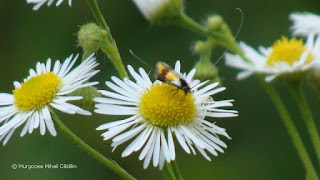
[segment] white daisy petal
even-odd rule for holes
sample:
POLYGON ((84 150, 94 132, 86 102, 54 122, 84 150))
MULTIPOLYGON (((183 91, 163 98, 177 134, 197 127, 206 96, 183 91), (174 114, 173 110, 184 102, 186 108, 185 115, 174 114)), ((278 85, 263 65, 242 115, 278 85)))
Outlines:
POLYGON ((178 73, 180 73, 181 65, 180 61, 178 59, 175 64, 175 69, 174 70, 178 73))
MULTIPOLYGON (((27 3, 30 4, 34 4, 33 10, 37 11, 35 10, 37 10, 45 4, 47 3, 48 6, 52 6, 50 5, 52 4, 54 0, 27 0, 27 3)), ((58 0, 56 4, 56 6, 58 6, 65 0, 58 0)), ((68 0, 68 3, 71 8, 71 4, 72 0, 68 0)))
POLYGON ((94 101, 100 103, 109 104, 124 105, 137 105, 137 103, 133 102, 131 102, 119 100, 114 99, 110 98, 105 98, 97 97, 99 98, 94 98, 94 101))
POLYGON ((42 112, 40 111, 39 110, 38 119, 39 117, 40 127, 40 134, 43 135, 45 134, 46 128, 45 122, 43 116, 42 112))
POLYGON ((175 160, 175 155, 176 157, 175 151, 175 147, 173 138, 172 134, 171 129, 168 129, 168 143, 169 149, 171 160, 175 160))
POLYGON ((47 107, 45 107, 42 111, 43 117, 45 121, 46 125, 46 127, 47 127, 49 131, 52 136, 56 136, 57 134, 55 129, 54 126, 50 113, 47 107))
POLYGON ((164 132, 161 130, 160 129, 161 133, 160 131, 161 135, 160 133, 161 137, 160 135, 161 141, 161 146, 163 149, 163 151, 166 161, 169 162, 171 161, 170 153, 166 138, 165 137, 164 132))
POLYGON ((107 140, 114 137, 115 136, 119 134, 130 127, 131 126, 135 123, 136 123, 137 120, 134 121, 120 125, 121 126, 117 126, 102 134, 102 135, 104 138, 104 140, 107 140))
POLYGON ((12 130, 7 134, 5 140, 4 138, 3 145, 5 146, 11 137, 15 130, 15 128, 12 128, 14 129, 10 129, 12 130))
POLYGON ((209 85, 194 93, 196 95, 202 94, 218 86, 219 82, 215 82, 215 83, 209 85))
POLYGON ((20 136, 23 137, 27 132, 29 128, 30 124, 30 123, 32 119, 28 119, 28 120, 23 129, 21 132, 20 136))
POLYGON ((134 107, 115 106, 105 104, 98 104, 94 107, 99 108, 95 110, 95 112, 100 114, 115 115, 132 115, 137 114, 138 109, 134 107))
POLYGON ((192 69, 188 74, 185 80, 187 80, 185 81, 189 83, 193 77, 196 71, 195 69, 192 69))
POLYGON ((153 129, 153 127, 150 127, 144 137, 142 138, 140 143, 135 147, 134 151, 137 151, 141 149, 149 137, 153 129))
POLYGON ((139 144, 141 143, 141 138, 142 140, 147 133, 148 133, 149 129, 147 128, 145 128, 141 134, 140 132, 140 135, 136 138, 135 139, 133 142, 131 142, 129 146, 125 149, 121 155, 123 157, 125 157, 131 154, 135 149, 138 145, 139 144))
POLYGON ((0 105, 6 105, 13 104, 14 100, 14 99, 13 95, 5 93, 0 93, 0 105))
POLYGON ((145 126, 146 125, 141 125, 133 129, 122 134, 115 137, 112 141, 114 142, 123 141, 124 139, 131 138, 136 134, 143 130, 143 129, 145 126))
POLYGON ((157 167, 160 159, 160 145, 161 139, 160 141, 161 135, 160 129, 157 129, 156 133, 156 137, 154 149, 153 154, 153 163, 154 167, 157 167))
POLYGON ((190 154, 190 150, 181 134, 180 134, 179 130, 176 130, 174 131, 178 141, 179 142, 181 146, 185 151, 186 152, 189 154, 190 154))
POLYGON ((305 12, 303 13, 296 12, 290 14, 289 18, 293 23, 292 27, 291 25, 292 34, 295 35, 306 36, 311 33, 318 34, 320 33, 320 27, 319 29, 320 23, 320 16, 310 13, 305 12))
POLYGON ((163 146, 162 146, 160 154, 159 167, 159 168, 161 171, 165 163, 166 158, 165 157, 164 153, 163 146))
POLYGON ((150 149, 148 149, 145 159, 143 164, 143 168, 145 169, 147 168, 149 164, 154 150, 154 146, 156 141, 156 139, 152 139, 151 143, 152 143, 150 147, 150 149))
POLYGON ((126 119, 118 121, 111 122, 101 125, 97 128, 95 129, 98 130, 103 130, 111 128, 116 126, 120 126, 119 125, 127 123, 136 119, 136 117, 134 116, 132 117, 130 117, 126 119))
MULTIPOLYGON (((156 131, 154 130, 149 138, 147 143, 144 148, 141 152, 139 156, 139 160, 140 160, 144 159, 153 143, 155 142, 155 137, 156 131)), ((152 148, 153 150, 153 147, 152 148)))

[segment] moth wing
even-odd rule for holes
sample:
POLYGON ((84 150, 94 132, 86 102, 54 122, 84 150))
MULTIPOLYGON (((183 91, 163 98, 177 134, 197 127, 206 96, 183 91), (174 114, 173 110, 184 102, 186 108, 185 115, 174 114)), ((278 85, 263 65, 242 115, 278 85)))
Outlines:
POLYGON ((165 82, 166 80, 166 74, 171 71, 172 71, 172 68, 168 65, 166 63, 159 61, 158 63, 157 61, 156 67, 155 78, 161 81, 165 82))

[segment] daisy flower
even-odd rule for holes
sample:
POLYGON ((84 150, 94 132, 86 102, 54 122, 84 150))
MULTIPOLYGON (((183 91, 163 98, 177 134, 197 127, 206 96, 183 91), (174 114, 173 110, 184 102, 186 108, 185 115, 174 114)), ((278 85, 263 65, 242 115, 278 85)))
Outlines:
POLYGON ((47 60, 46 64, 38 62, 36 65, 36 69, 30 69, 30 74, 22 83, 14 82, 15 89, 14 89, 12 94, 4 93, 0 93, 0 122, 2 125, 0 128, 0 141, 4 140, 2 145, 6 144, 16 129, 22 125, 25 124, 21 132, 20 137, 24 136, 27 132, 32 133, 34 129, 40 128, 40 133, 44 136, 46 129, 47 129, 53 137, 57 135, 51 116, 50 112, 52 108, 70 114, 74 114, 91 115, 91 113, 76 106, 69 103, 67 101, 83 99, 81 96, 68 96, 69 93, 81 88, 98 84, 98 82, 88 82, 89 79, 96 74, 100 70, 93 70, 98 65, 93 54, 72 70, 71 69, 77 60, 78 54, 74 59, 72 55, 69 57, 62 63, 58 60, 53 64, 51 64, 51 58, 47 60))
POLYGON ((292 33, 293 35, 297 35, 306 36, 311 33, 318 34, 320 33, 320 16, 319 16, 315 14, 304 12, 305 13, 301 13, 295 12, 297 13, 292 13, 289 15, 289 19, 293 22, 293 25, 291 27, 292 33))
POLYGON ((308 71, 312 69, 315 65, 319 64, 320 42, 320 38, 315 39, 314 35, 310 34, 307 38, 307 42, 305 43, 300 39, 293 38, 289 40, 285 36, 275 42, 272 47, 267 48, 263 47, 259 47, 259 52, 254 49, 241 41, 240 46, 244 54, 245 58, 241 57, 240 55, 227 53, 225 57, 227 65, 243 70, 244 71, 238 74, 238 79, 243 79, 255 73, 259 73, 266 74, 266 81, 271 81, 279 76, 284 77, 295 78, 301 76, 295 76, 308 71))
MULTIPOLYGON (((143 167, 147 168, 152 158, 153 166, 161 168, 164 166, 165 161, 170 162, 176 159, 174 136, 185 152, 196 154, 196 148, 207 160, 211 160, 207 152, 217 157, 218 151, 223 153, 227 145, 220 139, 218 135, 224 136, 231 139, 224 129, 206 120, 205 117, 212 117, 216 118, 237 116, 237 111, 220 109, 220 107, 228 107, 232 106, 232 100, 228 100, 214 101, 211 96, 226 89, 223 87, 216 88, 219 83, 207 84, 208 81, 202 82, 192 79, 195 73, 195 69, 188 73, 181 74, 191 88, 191 92, 185 93, 184 91, 173 86, 159 81, 152 82, 143 68, 139 68, 139 72, 135 71, 129 64, 128 69, 135 81, 127 79, 121 80, 115 76, 111 77, 113 82, 106 81, 106 84, 112 91, 101 90, 100 92, 104 97, 94 98, 97 103, 95 113, 110 115, 125 115, 130 117, 120 120, 107 123, 98 127, 97 130, 107 130, 102 135, 105 141, 112 138, 112 144, 113 150, 120 145, 134 138, 122 153, 122 157, 128 156, 134 152, 142 149, 139 159, 144 160, 143 167)), ((176 61, 175 71, 180 74, 180 62, 176 61)))
MULTIPOLYGON (((37 10, 46 3, 47 3, 47 6, 51 6, 55 0, 27 0, 27 3, 30 4, 35 4, 33 8, 33 10, 37 10)), ((56 5, 57 6, 58 6, 65 0, 57 0, 56 5)), ((70 6, 72 5, 72 0, 68 0, 69 7, 70 6)))

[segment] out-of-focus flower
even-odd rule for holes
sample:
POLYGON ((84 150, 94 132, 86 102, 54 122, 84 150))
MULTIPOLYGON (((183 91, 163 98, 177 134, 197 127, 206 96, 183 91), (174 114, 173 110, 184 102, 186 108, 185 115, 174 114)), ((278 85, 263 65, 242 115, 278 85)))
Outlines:
POLYGON ((305 43, 301 40, 294 38, 290 40, 284 37, 281 39, 275 42, 273 46, 268 48, 259 47, 259 52, 255 50, 241 41, 240 46, 243 52, 245 57, 235 54, 226 54, 226 64, 233 67, 243 70, 244 71, 238 74, 238 79, 242 79, 247 77, 255 73, 267 74, 266 81, 270 81, 274 79, 279 76, 285 78, 294 79, 299 78, 306 72, 312 69, 315 65, 319 64, 320 56, 320 37, 315 40, 314 34, 310 34, 307 39, 307 42, 305 43))

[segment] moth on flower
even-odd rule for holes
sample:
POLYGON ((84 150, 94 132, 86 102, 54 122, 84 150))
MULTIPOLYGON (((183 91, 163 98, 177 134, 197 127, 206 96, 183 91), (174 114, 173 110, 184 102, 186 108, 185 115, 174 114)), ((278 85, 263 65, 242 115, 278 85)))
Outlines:
POLYGON ((157 65, 157 76, 159 80, 152 82, 143 68, 139 68, 137 73, 132 66, 128 65, 128 69, 134 80, 130 80, 126 78, 122 80, 116 77, 111 77, 112 81, 106 81, 106 85, 113 91, 103 90, 98 91, 105 97, 100 97, 93 99, 97 102, 95 112, 100 114, 111 115, 124 115, 130 117, 120 120, 106 123, 101 125, 96 129, 107 131, 102 134, 105 140, 112 139, 112 144, 113 150, 122 144, 132 139, 134 139, 122 153, 122 157, 128 156, 134 152, 141 150, 139 159, 144 160, 143 167, 147 168, 152 160, 154 166, 162 169, 164 163, 174 161, 176 157, 176 147, 174 137, 186 153, 196 154, 197 149, 207 160, 211 160, 207 152, 217 157, 218 151, 223 153, 227 145, 218 137, 221 136, 231 139, 224 128, 219 127, 214 123, 205 120, 205 117, 221 118, 224 117, 237 117, 237 111, 231 110, 219 109, 222 107, 231 107, 233 100, 214 100, 211 96, 226 89, 223 87, 217 87, 219 83, 208 83, 209 81, 194 80, 195 68, 188 73, 180 73, 180 61, 177 61, 174 70, 164 63, 160 61, 157 65), (178 92, 174 92, 178 88, 178 92))

